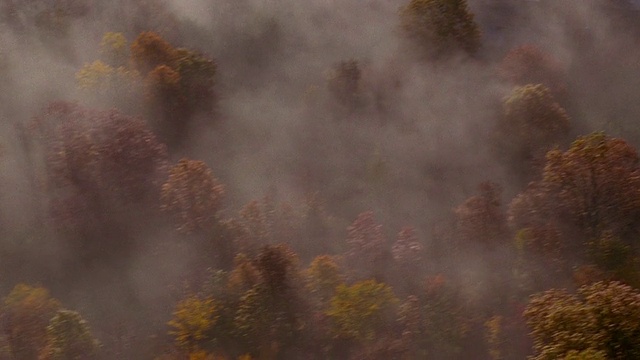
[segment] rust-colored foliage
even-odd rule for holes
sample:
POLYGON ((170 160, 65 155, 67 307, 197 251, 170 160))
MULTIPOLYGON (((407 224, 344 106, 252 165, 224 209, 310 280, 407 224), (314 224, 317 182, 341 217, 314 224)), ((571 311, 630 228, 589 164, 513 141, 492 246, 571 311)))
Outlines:
POLYGON ((189 116, 188 112, 200 110, 205 111, 212 111, 215 102, 213 90, 216 65, 214 61, 199 52, 182 48, 175 48, 155 32, 142 32, 131 46, 131 57, 135 68, 143 74, 150 73, 147 77, 147 94, 152 96, 155 101, 162 105, 169 101, 174 105, 164 109, 166 112, 175 116, 181 111, 183 116, 189 116))
POLYGON ((488 182, 480 185, 479 188, 480 194, 472 197, 468 199, 462 204, 455 209, 458 236, 461 241, 480 244, 490 246, 502 243, 505 239, 506 231, 506 219, 501 206, 500 196, 502 191, 498 185, 493 183, 488 182))
POLYGON ((183 95, 180 88, 180 74, 167 65, 159 65, 155 68, 147 75, 146 82, 146 95, 151 100, 157 101, 158 105, 165 106, 171 111, 175 111, 179 109, 179 105, 184 102, 183 95))
POLYGON ((640 216, 640 177, 639 158, 635 149, 624 140, 609 137, 601 132, 578 138, 566 152, 555 150, 548 153, 543 176, 543 180, 551 192, 557 194, 559 208, 571 221, 592 236, 596 236, 606 229, 617 235, 626 235, 631 228, 635 227, 640 216))
POLYGON ((533 183, 512 201, 509 211, 509 221, 515 229, 528 228, 538 233, 532 238, 536 240, 530 250, 545 252, 545 257, 552 255, 548 252, 562 252, 562 259, 574 262, 580 259, 592 260, 604 267, 601 271, 613 271, 627 280, 634 278, 629 271, 633 256, 628 245, 633 241, 640 217, 640 177, 639 158, 634 148, 623 140, 609 137, 601 132, 578 138, 567 151, 553 150, 548 153, 542 180, 533 183), (538 231, 542 229, 553 229, 553 233, 538 231), (619 267, 611 268, 612 261, 619 267), (594 256, 594 250, 600 255, 594 256))
POLYGON ((166 65, 173 64, 176 59, 176 49, 158 34, 154 32, 141 32, 131 45, 131 55, 133 63, 136 69, 143 74, 147 73, 160 65, 166 65))
POLYGON ((160 178, 165 175, 167 158, 166 146, 161 144, 142 119, 129 117, 114 111, 104 115, 106 119, 100 130, 106 138, 102 141, 98 141, 100 157, 98 164, 99 173, 103 175, 104 183, 112 193, 118 194, 124 199, 136 201, 142 199, 148 191, 153 191, 151 195, 156 196, 160 178))
POLYGON ((211 231, 219 219, 218 217, 224 193, 224 187, 214 176, 212 172, 203 161, 182 159, 169 170, 169 178, 162 186, 162 209, 172 214, 176 218, 178 230, 187 233, 198 231, 211 231))
POLYGON ((629 286, 616 282, 599 282, 579 288, 578 295, 571 294, 564 290, 553 289, 534 296, 524 312, 534 342, 535 360, 557 359, 563 358, 572 351, 594 350, 603 352, 608 359, 628 359, 640 357, 640 293, 629 286))
POLYGON ((514 197, 511 202, 507 211, 509 224, 516 229, 520 229, 530 227, 539 227, 544 226, 549 222, 555 221, 555 210, 556 202, 553 198, 553 194, 549 191, 548 186, 542 182, 530 182, 523 192, 514 197))
POLYGON ((102 101, 104 97, 114 98, 119 105, 138 106, 136 100, 142 88, 146 97, 151 123, 155 132, 170 146, 182 145, 194 113, 206 113, 211 116, 215 107, 214 80, 216 72, 216 65, 214 61, 198 51, 181 48, 175 48, 157 33, 148 31, 140 33, 127 52, 127 41, 121 33, 106 33, 101 43, 101 52, 107 63, 115 67, 109 66, 100 60, 84 67, 77 74, 78 83, 81 88, 98 92, 102 101), (130 52, 130 62, 125 58, 130 52))
MULTIPOLYGON (((142 119, 128 116, 115 111, 99 111, 83 108, 74 104, 61 102, 51 104, 34 120, 34 134, 39 138, 46 157, 46 164, 49 186, 54 195, 54 205, 77 203, 88 211, 106 214, 111 211, 116 211, 117 207, 157 198, 161 178, 165 175, 167 154, 165 146, 159 142, 142 119)), ((66 209, 56 208, 53 213, 67 213, 66 209)))
POLYGON ((468 7, 467 1, 463 0, 411 0, 408 5, 400 11, 402 28, 407 36, 414 41, 431 55, 440 55, 459 49, 473 55, 481 46, 481 31, 468 7))

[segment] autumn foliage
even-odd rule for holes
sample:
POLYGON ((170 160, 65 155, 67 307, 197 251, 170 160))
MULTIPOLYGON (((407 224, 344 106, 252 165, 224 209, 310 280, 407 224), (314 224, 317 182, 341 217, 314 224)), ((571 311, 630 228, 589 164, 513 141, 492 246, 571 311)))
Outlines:
POLYGON ((165 147, 148 128, 142 119, 128 116, 115 111, 98 111, 86 109, 78 105, 69 103, 55 103, 46 108, 34 121, 34 131, 47 155, 46 163, 49 185, 56 196, 54 200, 66 201, 75 199, 98 206, 119 206, 138 203, 152 197, 157 197, 160 183, 166 171, 167 152, 165 147))
POLYGON ((578 294, 571 294, 564 290, 550 290, 534 297, 525 312, 534 339, 535 359, 575 358, 577 352, 591 352, 595 355, 599 353, 600 358, 619 359, 640 355, 638 347, 638 336, 640 336, 640 295, 635 289, 620 283, 613 282, 609 283, 600 282, 579 288, 578 294))
POLYGON ((490 183, 484 183, 479 186, 480 194, 469 198, 462 204, 455 209, 457 224, 458 234, 460 241, 478 244, 482 246, 494 246, 499 244, 504 241, 504 237, 506 233, 506 223, 505 216, 501 207, 501 190, 496 184, 490 183))
POLYGON ((164 65, 173 64, 176 58, 176 51, 171 44, 170 44, 158 34, 154 32, 144 32, 139 35, 131 45, 131 52, 132 60, 137 70, 144 74, 149 72, 159 66, 164 65))
POLYGON ((402 29, 409 38, 415 41, 416 46, 423 48, 428 54, 439 55, 456 50, 461 50, 473 55, 481 46, 481 31, 474 20, 474 16, 469 10, 466 0, 411 0, 408 5, 401 10, 402 29))
POLYGON ((277 2, 217 0, 213 7, 195 8, 194 1, 1 0, 0 5, 0 130, 0 360, 273 360, 554 359, 569 360, 640 359, 640 169, 638 117, 640 12, 625 1, 481 1, 447 0, 277 2))
POLYGON ((201 161, 181 159, 177 164, 170 168, 168 180, 162 186, 161 194, 163 210, 173 215, 176 220, 178 230, 183 232, 204 231, 211 231, 218 220, 217 212, 221 209, 221 204, 224 193, 224 188, 214 176, 211 170, 201 161))
POLYGON ((4 299, 2 310, 4 320, 3 331, 8 343, 12 356, 18 359, 35 359, 39 353, 47 344, 47 328, 49 321, 61 307, 60 302, 52 297, 47 289, 40 287, 34 287, 24 284, 18 284, 4 299))

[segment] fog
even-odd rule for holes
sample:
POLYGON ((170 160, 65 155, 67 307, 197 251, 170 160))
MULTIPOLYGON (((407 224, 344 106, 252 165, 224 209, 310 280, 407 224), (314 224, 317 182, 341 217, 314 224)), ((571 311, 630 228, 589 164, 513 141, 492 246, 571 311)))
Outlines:
MULTIPOLYGON (((44 285, 67 306, 82 313, 106 347, 118 343, 121 358, 146 359, 162 341, 173 306, 183 291, 175 288, 193 272, 198 253, 165 219, 141 221, 120 232, 134 244, 109 261, 76 262, 76 254, 48 220, 47 153, 30 142, 32 121, 52 101, 68 101, 92 108, 107 109, 119 105, 112 99, 89 96, 77 85, 76 74, 84 65, 100 59, 100 42, 105 32, 121 32, 131 45, 141 31, 155 31, 174 46, 197 50, 215 60, 216 113, 193 114, 181 146, 168 149, 171 164, 184 157, 204 161, 225 187, 224 216, 233 217, 249 201, 271 195, 276 203, 287 202, 298 210, 313 193, 319 197, 335 225, 337 239, 301 239, 297 242, 340 241, 346 237, 346 228, 357 215, 371 209, 390 239, 404 226, 414 226, 428 252, 425 267, 460 275, 462 291, 481 302, 490 290, 481 288, 492 272, 491 264, 513 256, 506 244, 479 258, 474 250, 450 258, 438 253, 438 229, 453 221, 453 209, 478 192, 478 185, 489 180, 502 188, 503 210, 527 183, 498 155, 492 142, 504 100, 515 86, 499 75, 500 62, 512 48, 531 43, 554 57, 566 72, 567 100, 561 103, 571 118, 571 136, 560 146, 565 149, 573 138, 598 130, 627 139, 634 146, 640 145, 638 93, 640 89, 639 12, 623 2, 592 0, 533 1, 469 0, 469 6, 482 31, 482 46, 475 55, 455 54, 442 61, 425 61, 401 29, 399 14, 407 0, 357 0, 265 1, 257 0, 111 1, 2 1, 3 17, 0 26, 1 131, 0 142, 0 206, 2 279, 0 289, 5 295, 19 282, 44 285), (358 107, 343 106, 328 85, 337 63, 356 59, 360 70, 358 107), (80 8, 63 19, 61 31, 41 28, 37 15, 54 8, 80 8), (133 334, 125 346, 110 338, 120 324, 133 334)), ((130 99, 134 103, 118 108, 128 115, 147 117, 154 112, 130 99)), ((101 252, 110 252, 109 247, 101 244, 101 252)))

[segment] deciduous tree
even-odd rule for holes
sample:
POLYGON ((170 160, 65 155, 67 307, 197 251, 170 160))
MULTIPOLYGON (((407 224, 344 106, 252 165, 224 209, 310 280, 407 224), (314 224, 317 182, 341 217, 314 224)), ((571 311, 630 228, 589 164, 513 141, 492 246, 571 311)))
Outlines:
POLYGON ((219 317, 219 310, 213 298, 201 298, 195 295, 191 295, 178 303, 174 311, 172 320, 168 324, 173 329, 169 332, 174 336, 177 346, 182 349, 191 352, 206 349, 206 343, 212 340, 212 331, 219 317))
POLYGON ((299 329, 303 327, 305 306, 298 288, 297 260, 295 254, 285 245, 266 245, 252 261, 259 275, 259 282, 241 296, 237 305, 234 321, 236 333, 244 346, 252 352, 260 355, 260 358, 274 359, 283 351, 294 344, 299 333, 299 329))
POLYGON ((338 265, 333 258, 327 255, 322 255, 315 258, 311 263, 305 273, 306 284, 307 288, 313 297, 323 306, 328 304, 329 299, 334 296, 337 286, 343 283, 343 276, 338 265))
POLYGON ((418 296, 412 295, 401 305, 398 319, 403 328, 403 341, 408 352, 409 358, 428 358, 434 356, 439 356, 451 358, 459 354, 462 348, 462 341, 467 335, 469 324, 461 298, 455 290, 441 274, 428 279, 422 291, 418 296))
POLYGON ((415 229, 411 227, 404 227, 398 234, 395 242, 392 248, 393 257, 398 263, 417 265, 422 261, 423 251, 423 245, 419 242, 415 233, 415 229))
POLYGON ((79 192, 87 195, 91 192, 93 197, 105 197, 107 192, 113 200, 126 203, 140 201, 157 190, 159 186, 159 180, 164 174, 167 155, 166 148, 156 138, 142 119, 128 116, 115 111, 99 111, 83 108, 77 105, 68 103, 52 103, 43 113, 35 119, 36 136, 43 140, 51 184, 55 187, 72 187, 79 192))
POLYGON ((629 281, 635 281, 635 256, 634 239, 640 214, 638 206, 640 202, 640 178, 639 159, 635 149, 623 140, 609 137, 602 133, 595 133, 577 139, 567 151, 553 150, 548 153, 542 179, 529 185, 527 189, 512 201, 509 211, 509 221, 515 229, 528 229, 529 234, 533 234, 530 250, 547 258, 554 253, 565 266, 578 266, 583 270, 590 268, 582 265, 597 265, 600 273, 629 281))
POLYGON ((419 287, 420 279, 412 275, 423 272, 425 262, 424 255, 424 248, 418 239, 414 227, 405 227, 396 235, 396 240, 391 249, 397 271, 396 278, 393 282, 395 289, 398 294, 415 294, 419 287))
POLYGON ((86 102, 98 106, 108 107, 109 106, 125 110, 131 109, 139 105, 143 93, 142 81, 138 72, 124 66, 114 67, 97 59, 96 61, 86 64, 75 74, 77 86, 85 97, 86 102))
POLYGON ((561 145, 566 138, 570 125, 570 119, 566 112, 556 101, 547 87, 541 84, 530 84, 515 88, 513 92, 504 102, 502 115, 499 119, 495 132, 497 148, 501 155, 508 154, 505 160, 515 171, 527 181, 532 177, 532 173, 540 168, 545 153, 555 147, 561 145))
POLYGON ((108 32, 104 34, 100 44, 100 52, 104 60, 110 65, 117 68, 126 66, 130 55, 130 50, 128 42, 124 34, 117 32, 108 32))
POLYGON ((462 50, 473 55, 481 46, 481 33, 479 27, 474 20, 474 16, 469 9, 466 0, 411 0, 408 5, 400 11, 402 28, 407 36, 413 40, 431 56, 436 56, 456 50, 462 50))
POLYGON ((216 101, 214 89, 217 66, 214 60, 197 51, 180 48, 176 50, 176 57, 173 63, 173 68, 180 74, 180 85, 182 93, 186 96, 186 108, 191 112, 195 112, 199 111, 210 112, 215 109, 216 101))
POLYGON ((389 318, 393 309, 393 305, 397 302, 392 290, 388 285, 371 280, 364 280, 351 286, 339 285, 326 313, 333 322, 335 336, 341 338, 362 341, 373 340, 380 332, 389 318))
POLYGON ((557 195, 559 209, 563 215, 586 232, 589 237, 595 238, 605 230, 610 230, 615 234, 623 237, 633 230, 640 215, 640 177, 639 158, 637 152, 632 146, 622 139, 609 137, 602 133, 594 133, 577 139, 566 152, 554 150, 547 154, 547 162, 543 175, 543 182, 549 187, 549 191, 557 195))
POLYGON ((214 176, 211 170, 204 162, 195 160, 182 159, 169 170, 169 178, 162 186, 162 209, 173 215, 176 221, 178 230, 187 233, 198 231, 210 232, 220 219, 218 213, 221 209, 222 201, 224 194, 224 187, 214 176))
POLYGON ((624 242, 610 231, 605 231, 597 238, 587 243, 587 251, 588 259, 606 276, 611 279, 622 281, 627 284, 634 286, 640 285, 640 269, 635 251, 630 244, 624 242))
POLYGON ((141 74, 146 74, 160 65, 169 65, 173 64, 177 56, 175 48, 158 34, 150 31, 146 31, 139 34, 138 36, 131 45, 131 55, 134 66, 141 74))
POLYGON ((640 293, 629 286, 616 282, 600 282, 579 288, 578 295, 571 294, 564 290, 553 289, 534 296, 524 313, 534 341, 535 360, 566 358, 575 358, 581 351, 583 356, 590 351, 593 359, 603 355, 608 359, 630 359, 640 357, 640 293))
POLYGON ((456 216, 456 227, 458 235, 460 241, 477 244, 490 247, 504 242, 506 234, 506 219, 502 209, 500 196, 502 189, 496 184, 488 182, 480 184, 479 188, 480 194, 467 199, 464 203, 457 207, 454 212, 456 216))
POLYGON ((87 323, 78 312, 67 310, 59 310, 51 319, 47 329, 47 337, 48 341, 43 356, 39 357, 45 360, 66 360, 85 359, 89 360, 98 358, 100 345, 91 333, 87 323))
POLYGON ((24 284, 18 284, 13 289, 4 299, 2 310, 3 324, 2 328, 7 340, 14 358, 18 360, 29 360, 36 359, 38 355, 47 345, 47 328, 50 320, 61 307, 60 302, 52 297, 47 289, 40 287, 34 287, 24 284))
POLYGON ((347 229, 347 243, 348 249, 345 255, 345 260, 356 276, 365 277, 373 275, 379 275, 390 259, 390 252, 381 225, 375 222, 373 211, 368 211, 360 214, 347 229))
POLYGON ((122 251, 132 244, 127 233, 133 223, 139 227, 144 216, 157 211, 161 182, 166 176, 167 149, 159 142, 143 120, 125 115, 115 110, 103 111, 88 109, 69 103, 53 103, 34 120, 34 143, 45 159, 44 175, 50 199, 49 206, 53 226, 65 236, 66 245, 78 252, 78 260, 113 259, 123 255, 122 251), (104 252, 105 243, 110 243, 110 252, 104 252))

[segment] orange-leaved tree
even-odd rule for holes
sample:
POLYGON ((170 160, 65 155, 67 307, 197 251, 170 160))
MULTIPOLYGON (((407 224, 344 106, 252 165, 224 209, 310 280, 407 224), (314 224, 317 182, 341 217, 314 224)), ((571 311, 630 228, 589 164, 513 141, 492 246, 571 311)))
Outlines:
POLYGON ((169 170, 169 177, 162 187, 161 197, 163 210, 171 214, 175 218, 177 230, 187 233, 198 231, 210 232, 217 224, 224 194, 224 187, 213 174, 211 170, 203 161, 185 159, 181 160, 169 170))

